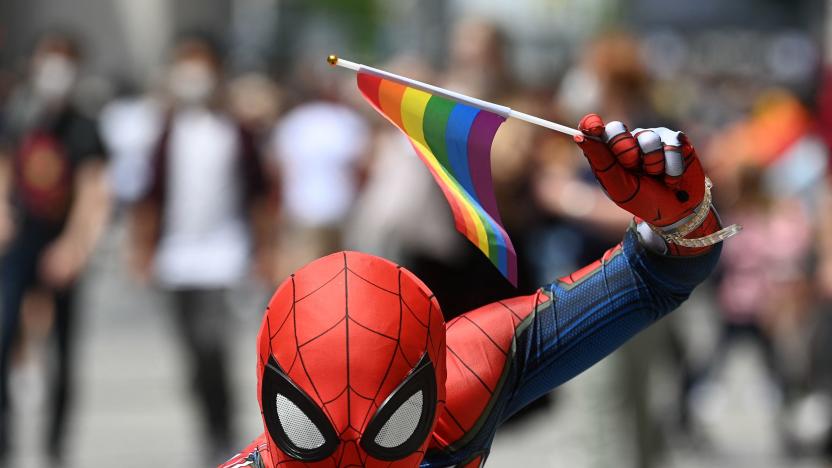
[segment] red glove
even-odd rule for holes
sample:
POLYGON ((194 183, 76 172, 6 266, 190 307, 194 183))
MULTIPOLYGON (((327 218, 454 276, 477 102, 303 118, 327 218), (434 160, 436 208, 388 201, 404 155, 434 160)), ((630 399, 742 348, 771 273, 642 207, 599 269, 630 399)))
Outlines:
MULTIPOLYGON (((605 125, 600 117, 590 113, 581 120, 579 127, 582 132, 599 140, 578 136, 574 138, 586 157, 596 177, 612 201, 645 222, 657 228, 671 229, 691 218, 702 202, 705 194, 705 174, 694 149, 685 134, 664 128, 638 129, 631 133, 622 122, 613 121, 605 125)), ((700 238, 720 230, 720 224, 712 209, 700 226, 684 237, 690 239, 700 238)), ((707 251, 710 247, 683 247, 667 242, 668 253, 676 255, 690 255, 707 251)))

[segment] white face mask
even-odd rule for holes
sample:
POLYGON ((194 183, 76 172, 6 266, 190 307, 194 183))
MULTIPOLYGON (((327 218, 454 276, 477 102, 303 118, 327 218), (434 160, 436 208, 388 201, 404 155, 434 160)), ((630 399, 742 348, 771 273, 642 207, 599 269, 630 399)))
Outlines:
POLYGON ((65 98, 71 91, 77 76, 77 68, 74 62, 62 55, 53 53, 45 56, 36 63, 32 80, 33 89, 36 95, 47 100, 55 100, 65 98))
POLYGON ((191 104, 198 104, 205 103, 212 95, 216 87, 216 77, 210 68, 206 65, 198 61, 182 61, 175 65, 171 71, 169 81, 170 92, 179 100, 184 103, 191 104))

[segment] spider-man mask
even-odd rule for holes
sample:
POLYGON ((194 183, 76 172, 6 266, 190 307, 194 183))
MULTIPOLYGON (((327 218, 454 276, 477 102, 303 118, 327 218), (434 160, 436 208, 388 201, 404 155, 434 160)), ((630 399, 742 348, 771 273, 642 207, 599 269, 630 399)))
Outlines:
POLYGON ((270 301, 258 339, 259 357, 259 399, 273 464, 283 466, 348 467, 352 466, 418 467, 424 456, 437 416, 443 408, 445 397, 445 326, 438 304, 426 286, 410 272, 384 259, 355 252, 342 252, 319 259, 302 268, 280 286, 270 301))

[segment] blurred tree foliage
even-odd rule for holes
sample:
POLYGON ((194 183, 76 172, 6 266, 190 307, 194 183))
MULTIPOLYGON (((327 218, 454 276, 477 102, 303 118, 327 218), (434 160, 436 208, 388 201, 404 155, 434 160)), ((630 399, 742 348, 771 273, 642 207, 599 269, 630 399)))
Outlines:
POLYGON ((356 49, 364 53, 369 53, 373 47, 378 29, 380 18, 380 9, 376 0, 306 0, 303 4, 313 13, 319 13, 329 16, 335 16, 344 27, 344 32, 348 34, 353 41, 356 49))

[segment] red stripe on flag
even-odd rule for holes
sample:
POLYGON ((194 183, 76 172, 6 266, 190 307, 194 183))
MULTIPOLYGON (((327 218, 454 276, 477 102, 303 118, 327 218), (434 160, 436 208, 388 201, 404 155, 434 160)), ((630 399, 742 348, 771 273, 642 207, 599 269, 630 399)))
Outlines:
POLYGON ((364 97, 372 104, 374 108, 381 113, 383 113, 379 99, 379 88, 382 81, 380 77, 371 74, 360 72, 356 74, 358 87, 364 97))

